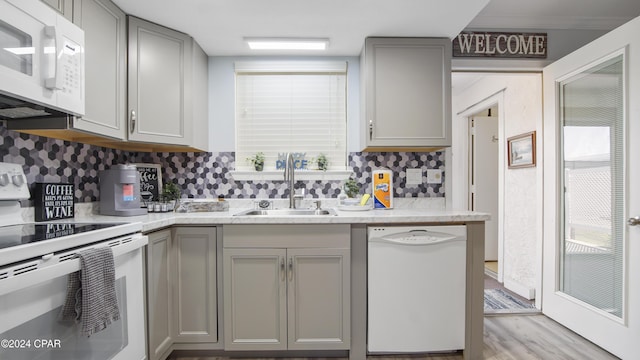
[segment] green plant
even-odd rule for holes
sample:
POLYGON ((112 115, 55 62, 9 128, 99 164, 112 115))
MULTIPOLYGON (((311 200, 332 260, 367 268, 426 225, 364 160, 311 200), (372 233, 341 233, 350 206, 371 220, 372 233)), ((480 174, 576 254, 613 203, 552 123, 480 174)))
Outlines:
POLYGON ((248 157, 246 160, 252 163, 256 171, 262 171, 264 167, 264 165, 265 157, 263 152, 259 152, 252 156, 253 157, 248 157))
POLYGON ((181 192, 178 186, 173 182, 166 182, 163 187, 161 196, 163 201, 170 201, 179 199, 181 195, 181 192))
POLYGON ((359 193, 360 187, 356 180, 350 177, 350 178, 345 181, 344 188, 347 197, 351 198, 355 198, 359 193))
POLYGON ((324 171, 326 171, 328 167, 328 163, 329 163, 328 159, 325 154, 321 153, 318 157, 316 161, 317 161, 318 169, 324 171))

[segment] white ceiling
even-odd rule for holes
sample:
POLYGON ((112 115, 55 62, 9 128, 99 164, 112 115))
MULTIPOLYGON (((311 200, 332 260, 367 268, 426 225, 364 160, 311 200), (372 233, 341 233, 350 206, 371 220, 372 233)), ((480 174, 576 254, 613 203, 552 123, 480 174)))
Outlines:
MULTIPOLYGON (((465 28, 524 29, 588 29, 607 30, 612 29, 633 18, 640 15, 640 0, 534 0, 455 0, 288 0, 113 0, 125 12, 189 34, 195 38, 209 56, 253 55, 242 41, 243 37, 326 37, 330 39, 330 49, 322 55, 358 56, 366 36, 416 36, 453 37, 465 28)), ((279 52, 268 54, 282 55, 286 53, 279 52)))
POLYGON ((556 29, 611 30, 640 15, 640 1, 636 0, 537 0, 533 1, 527 0, 492 0, 468 26, 468 28, 479 29, 491 28, 514 29, 556 29))
MULTIPOLYGON (((254 55, 243 41, 243 37, 309 37, 330 38, 329 50, 320 55, 358 56, 366 36, 414 36, 455 37, 490 0, 319 0, 186 0, 182 1, 168 0, 114 0, 116 4, 125 12, 189 34, 194 37, 209 56, 254 55)), ((275 54, 262 52, 258 54, 275 54)), ((285 54, 279 51, 277 55, 285 54)))

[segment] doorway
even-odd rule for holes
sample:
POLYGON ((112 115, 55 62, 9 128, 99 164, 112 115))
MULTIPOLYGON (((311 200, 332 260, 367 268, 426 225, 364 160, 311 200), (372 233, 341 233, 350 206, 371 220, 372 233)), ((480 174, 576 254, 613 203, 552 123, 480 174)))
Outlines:
MULTIPOLYGON (((497 223, 497 280, 508 290, 528 300, 535 299, 537 309, 541 304, 536 294, 541 287, 542 261, 540 256, 542 247, 542 166, 513 169, 508 168, 506 147, 508 138, 542 128, 542 73, 516 73, 460 72, 452 74, 454 115, 452 127, 452 149, 450 159, 451 171, 458 175, 451 178, 450 205, 452 209, 481 209, 476 206, 470 207, 472 153, 470 119, 475 118, 478 123, 484 120, 491 108, 491 119, 497 118, 498 128, 496 137, 489 135, 489 143, 496 147, 493 156, 480 156, 481 159, 490 158, 497 159, 498 179, 489 182, 497 185, 498 193, 492 200, 497 200, 497 214, 492 211, 492 222, 497 223)), ((485 170, 486 166, 475 164, 476 179, 485 177, 478 174, 478 169, 485 170)), ((496 236, 487 234, 487 248, 491 248, 490 243, 496 236)), ((476 189, 476 197, 484 192, 476 189)), ((488 251, 486 260, 492 260, 488 251)), ((543 147, 537 146, 537 152, 543 147)))

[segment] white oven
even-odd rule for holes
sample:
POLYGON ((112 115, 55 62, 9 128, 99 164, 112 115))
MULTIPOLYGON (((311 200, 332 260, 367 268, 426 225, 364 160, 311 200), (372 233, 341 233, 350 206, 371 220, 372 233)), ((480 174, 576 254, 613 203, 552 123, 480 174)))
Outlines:
POLYGON ((38 0, 0 0, 0 101, 1 107, 0 116, 11 119, 52 115, 48 108, 68 114, 84 115, 84 31, 38 0), (32 104, 41 106, 27 106, 32 104))
POLYGON ((149 239, 141 233, 142 224, 138 222, 107 223, 103 222, 79 223, 68 219, 52 222, 36 223, 23 220, 20 200, 29 199, 28 185, 21 165, 0 162, 0 359, 21 360, 31 359, 46 360, 142 360, 146 358, 144 271, 142 252, 149 239), (61 320, 61 309, 66 299, 69 275, 80 270, 81 266, 77 254, 87 249, 110 247, 114 257, 115 283, 116 298, 120 316, 103 330, 88 337, 81 335, 82 324, 72 320, 61 320))
POLYGON ((33 359, 66 360, 72 359, 103 360, 141 360, 146 358, 144 319, 144 294, 142 248, 147 242, 147 237, 137 233, 57 253, 46 254, 38 258, 9 265, 0 268, 0 347, 0 359, 24 360, 33 359), (75 254, 83 249, 101 246, 111 246, 114 254, 116 289, 120 318, 105 329, 89 337, 81 335, 79 322, 60 320, 61 308, 65 299, 68 275, 80 269, 80 261, 75 254))

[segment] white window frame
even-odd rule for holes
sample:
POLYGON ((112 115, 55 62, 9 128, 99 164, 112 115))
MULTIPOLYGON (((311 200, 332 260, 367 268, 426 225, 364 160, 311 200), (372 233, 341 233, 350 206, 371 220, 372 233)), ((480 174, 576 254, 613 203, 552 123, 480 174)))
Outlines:
MULTIPOLYGON (((264 171, 258 172, 254 170, 252 165, 245 159, 259 150, 241 148, 243 141, 239 140, 244 135, 241 128, 243 119, 239 118, 246 111, 241 111, 239 103, 238 76, 249 75, 319 75, 323 74, 332 75, 344 75, 344 128, 339 130, 344 132, 338 136, 342 142, 342 151, 334 152, 333 159, 329 153, 330 158, 329 171, 311 170, 315 168, 315 164, 310 164, 309 169, 296 172, 296 178, 300 180, 343 180, 350 175, 351 171, 348 171, 347 136, 347 112, 346 108, 347 84, 347 61, 236 61, 235 65, 236 87, 236 112, 235 116, 236 136, 236 170, 231 172, 235 180, 248 180, 259 181, 282 180, 282 170, 276 170, 274 164, 277 157, 277 153, 265 151, 267 160, 264 171)), ((310 160, 319 154, 301 149, 298 149, 293 152, 307 152, 306 159, 310 160)), ((281 154, 289 150, 283 147, 281 154)))

